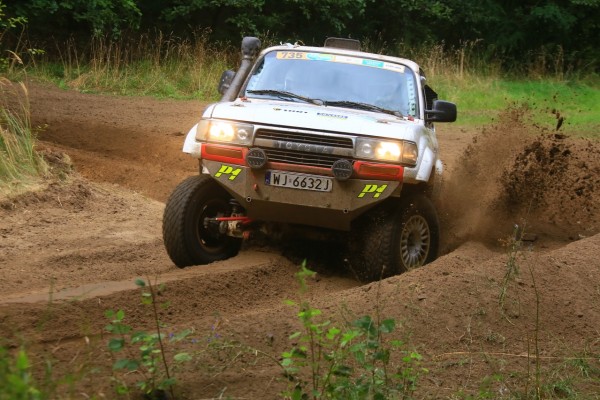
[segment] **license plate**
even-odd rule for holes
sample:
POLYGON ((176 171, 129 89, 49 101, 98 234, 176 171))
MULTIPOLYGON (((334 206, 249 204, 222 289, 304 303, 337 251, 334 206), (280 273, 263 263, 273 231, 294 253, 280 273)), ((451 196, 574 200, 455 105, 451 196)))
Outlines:
POLYGON ((265 176, 265 184, 267 185, 306 190, 328 192, 332 191, 333 182, 332 178, 314 175, 277 171, 266 171, 265 176))

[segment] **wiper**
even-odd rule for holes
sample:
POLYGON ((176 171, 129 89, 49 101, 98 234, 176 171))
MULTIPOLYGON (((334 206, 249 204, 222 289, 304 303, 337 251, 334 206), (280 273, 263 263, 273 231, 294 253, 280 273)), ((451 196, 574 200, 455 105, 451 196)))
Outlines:
POLYGON ((314 99, 297 94, 287 91, 276 90, 268 89, 262 90, 247 90, 247 93, 262 95, 272 95, 282 99, 297 99, 309 103, 318 105, 322 105, 325 103, 319 99, 314 99))
POLYGON ((402 118, 403 116, 401 112, 387 109, 371 104, 359 102, 347 101, 326 101, 324 104, 327 106, 335 106, 351 108, 370 111, 374 111, 388 114, 396 116, 402 118))

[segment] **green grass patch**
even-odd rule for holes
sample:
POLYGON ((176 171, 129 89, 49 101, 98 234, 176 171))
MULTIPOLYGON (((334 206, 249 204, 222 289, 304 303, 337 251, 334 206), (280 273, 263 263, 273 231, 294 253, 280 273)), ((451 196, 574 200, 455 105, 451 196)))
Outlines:
POLYGON ((149 96, 159 98, 211 100, 218 100, 216 86, 221 74, 228 67, 223 63, 219 62, 191 64, 172 62, 156 67, 147 64, 148 62, 140 61, 127 66, 127 68, 119 68, 105 67, 98 71, 88 66, 81 67, 78 71, 68 72, 62 65, 55 63, 43 64, 39 67, 29 72, 29 76, 41 81, 47 81, 65 89, 71 89, 86 93, 105 93, 124 96, 149 96))
POLYGON ((458 123, 462 125, 482 125, 491 123, 508 105, 516 103, 521 104, 527 104, 532 111, 534 121, 542 126, 552 129, 556 128, 559 117, 565 118, 561 129, 580 136, 599 137, 598 131, 600 127, 600 108, 596 105, 600 104, 600 82, 541 80, 515 80, 484 78, 475 77, 469 80, 437 79, 434 86, 442 98, 455 102, 459 110, 458 123))
POLYGON ((50 57, 43 53, 34 63, 29 64, 20 70, 14 69, 7 71, 9 78, 16 81, 24 74, 41 81, 51 82, 60 87, 88 93, 105 93, 126 96, 150 96, 160 98, 214 100, 219 98, 216 87, 222 72, 227 69, 235 67, 239 55, 228 46, 208 42, 206 33, 200 32, 192 40, 166 35, 159 32, 138 37, 113 40, 105 38, 93 38, 88 49, 81 49, 71 42, 58 46, 60 54, 50 57))
MULTIPOLYGON (((39 80, 52 82, 62 88, 91 93, 106 93, 128 96, 150 96, 159 98, 194 99, 205 101, 217 101, 220 97, 215 88, 224 69, 237 69, 239 58, 237 46, 209 42, 206 32, 199 32, 190 40, 155 32, 138 37, 117 39, 94 38, 87 49, 80 49, 71 41, 57 47, 60 54, 51 58, 44 53, 21 70, 11 69, 8 76, 15 81, 24 73, 39 80)), ((499 61, 489 60, 474 41, 456 49, 448 49, 441 45, 432 44, 417 51, 413 49, 396 49, 388 53, 414 59, 427 71, 428 81, 443 99, 457 103, 458 109, 458 125, 477 126, 492 123, 504 109, 515 103, 525 104, 531 109, 534 122, 549 129, 555 129, 558 121, 562 116, 562 130, 575 136, 595 137, 600 126, 600 78, 596 75, 581 76, 576 72, 566 74, 559 68, 540 75, 536 67, 519 75, 508 75, 503 72, 499 61)), ((382 50, 368 47, 372 52, 382 50)), ((265 46, 270 41, 266 37, 265 46)))

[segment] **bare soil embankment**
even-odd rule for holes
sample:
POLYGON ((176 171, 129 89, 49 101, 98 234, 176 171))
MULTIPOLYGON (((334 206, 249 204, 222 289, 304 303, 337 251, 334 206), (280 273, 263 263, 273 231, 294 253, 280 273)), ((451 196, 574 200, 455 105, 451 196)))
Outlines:
MULTIPOLYGON (((176 270, 167 257, 160 242, 163 202, 178 182, 197 171, 197 164, 180 153, 184 133, 196 122, 204 104, 79 94, 33 85, 30 92, 33 125, 45 126, 39 135, 43 149, 69 154, 76 172, 64 182, 51 182, 46 189, 0 202, 0 331, 10 347, 25 343, 36 361, 53 359, 55 374, 80 373, 76 393, 113 398, 110 382, 112 360, 106 348, 104 311, 122 308, 130 325, 151 330, 149 309, 141 304, 133 281, 137 276, 168 282, 159 297, 171 305, 160 312, 169 332, 193 328, 193 338, 183 346, 196 356, 179 374, 181 398, 239 397, 244 398, 277 398, 288 383, 268 354, 276 358, 291 345, 286 337, 299 328, 295 310, 282 301, 299 297, 295 276, 302 248, 292 243, 245 248, 238 257, 204 267, 176 270)), ((344 271, 328 269, 326 252, 305 248, 309 265, 320 272, 309 284, 311 303, 339 322, 357 316, 379 313, 398 322, 395 338, 402 338, 424 356, 423 365, 431 370, 419 380, 417 398, 444 398, 460 392, 477 393, 488 380, 491 393, 507 397, 531 388, 536 350, 544 383, 552 384, 568 378, 572 388, 590 399, 598 392, 598 355, 600 351, 600 231, 598 208, 600 177, 599 145, 595 142, 570 139, 556 132, 545 132, 528 123, 523 110, 514 109, 502 116, 499 123, 482 131, 439 124, 438 134, 447 171, 439 206, 444 229, 444 255, 427 267, 363 287, 344 271), (520 272, 506 283, 509 242, 517 224, 528 240, 514 258, 520 272), (569 361, 574 357, 590 366, 592 379, 586 379, 569 361), (506 294, 500 306, 499 297, 504 288, 506 294), (502 376, 498 382, 485 377, 502 376)))

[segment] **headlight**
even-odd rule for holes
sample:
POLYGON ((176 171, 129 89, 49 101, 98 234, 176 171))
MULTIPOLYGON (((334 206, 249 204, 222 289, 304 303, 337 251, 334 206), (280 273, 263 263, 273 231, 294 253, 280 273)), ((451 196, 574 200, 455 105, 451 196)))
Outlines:
POLYGON ((379 139, 358 138, 356 144, 356 149, 355 153, 358 158, 370 159, 380 161, 405 164, 412 166, 416 165, 418 156, 418 151, 415 143, 406 141, 394 141, 379 139))
POLYGON ((252 145, 254 128, 253 125, 236 123, 226 121, 208 120, 202 120, 198 125, 196 136, 196 140, 204 142, 216 142, 246 145, 252 145))

